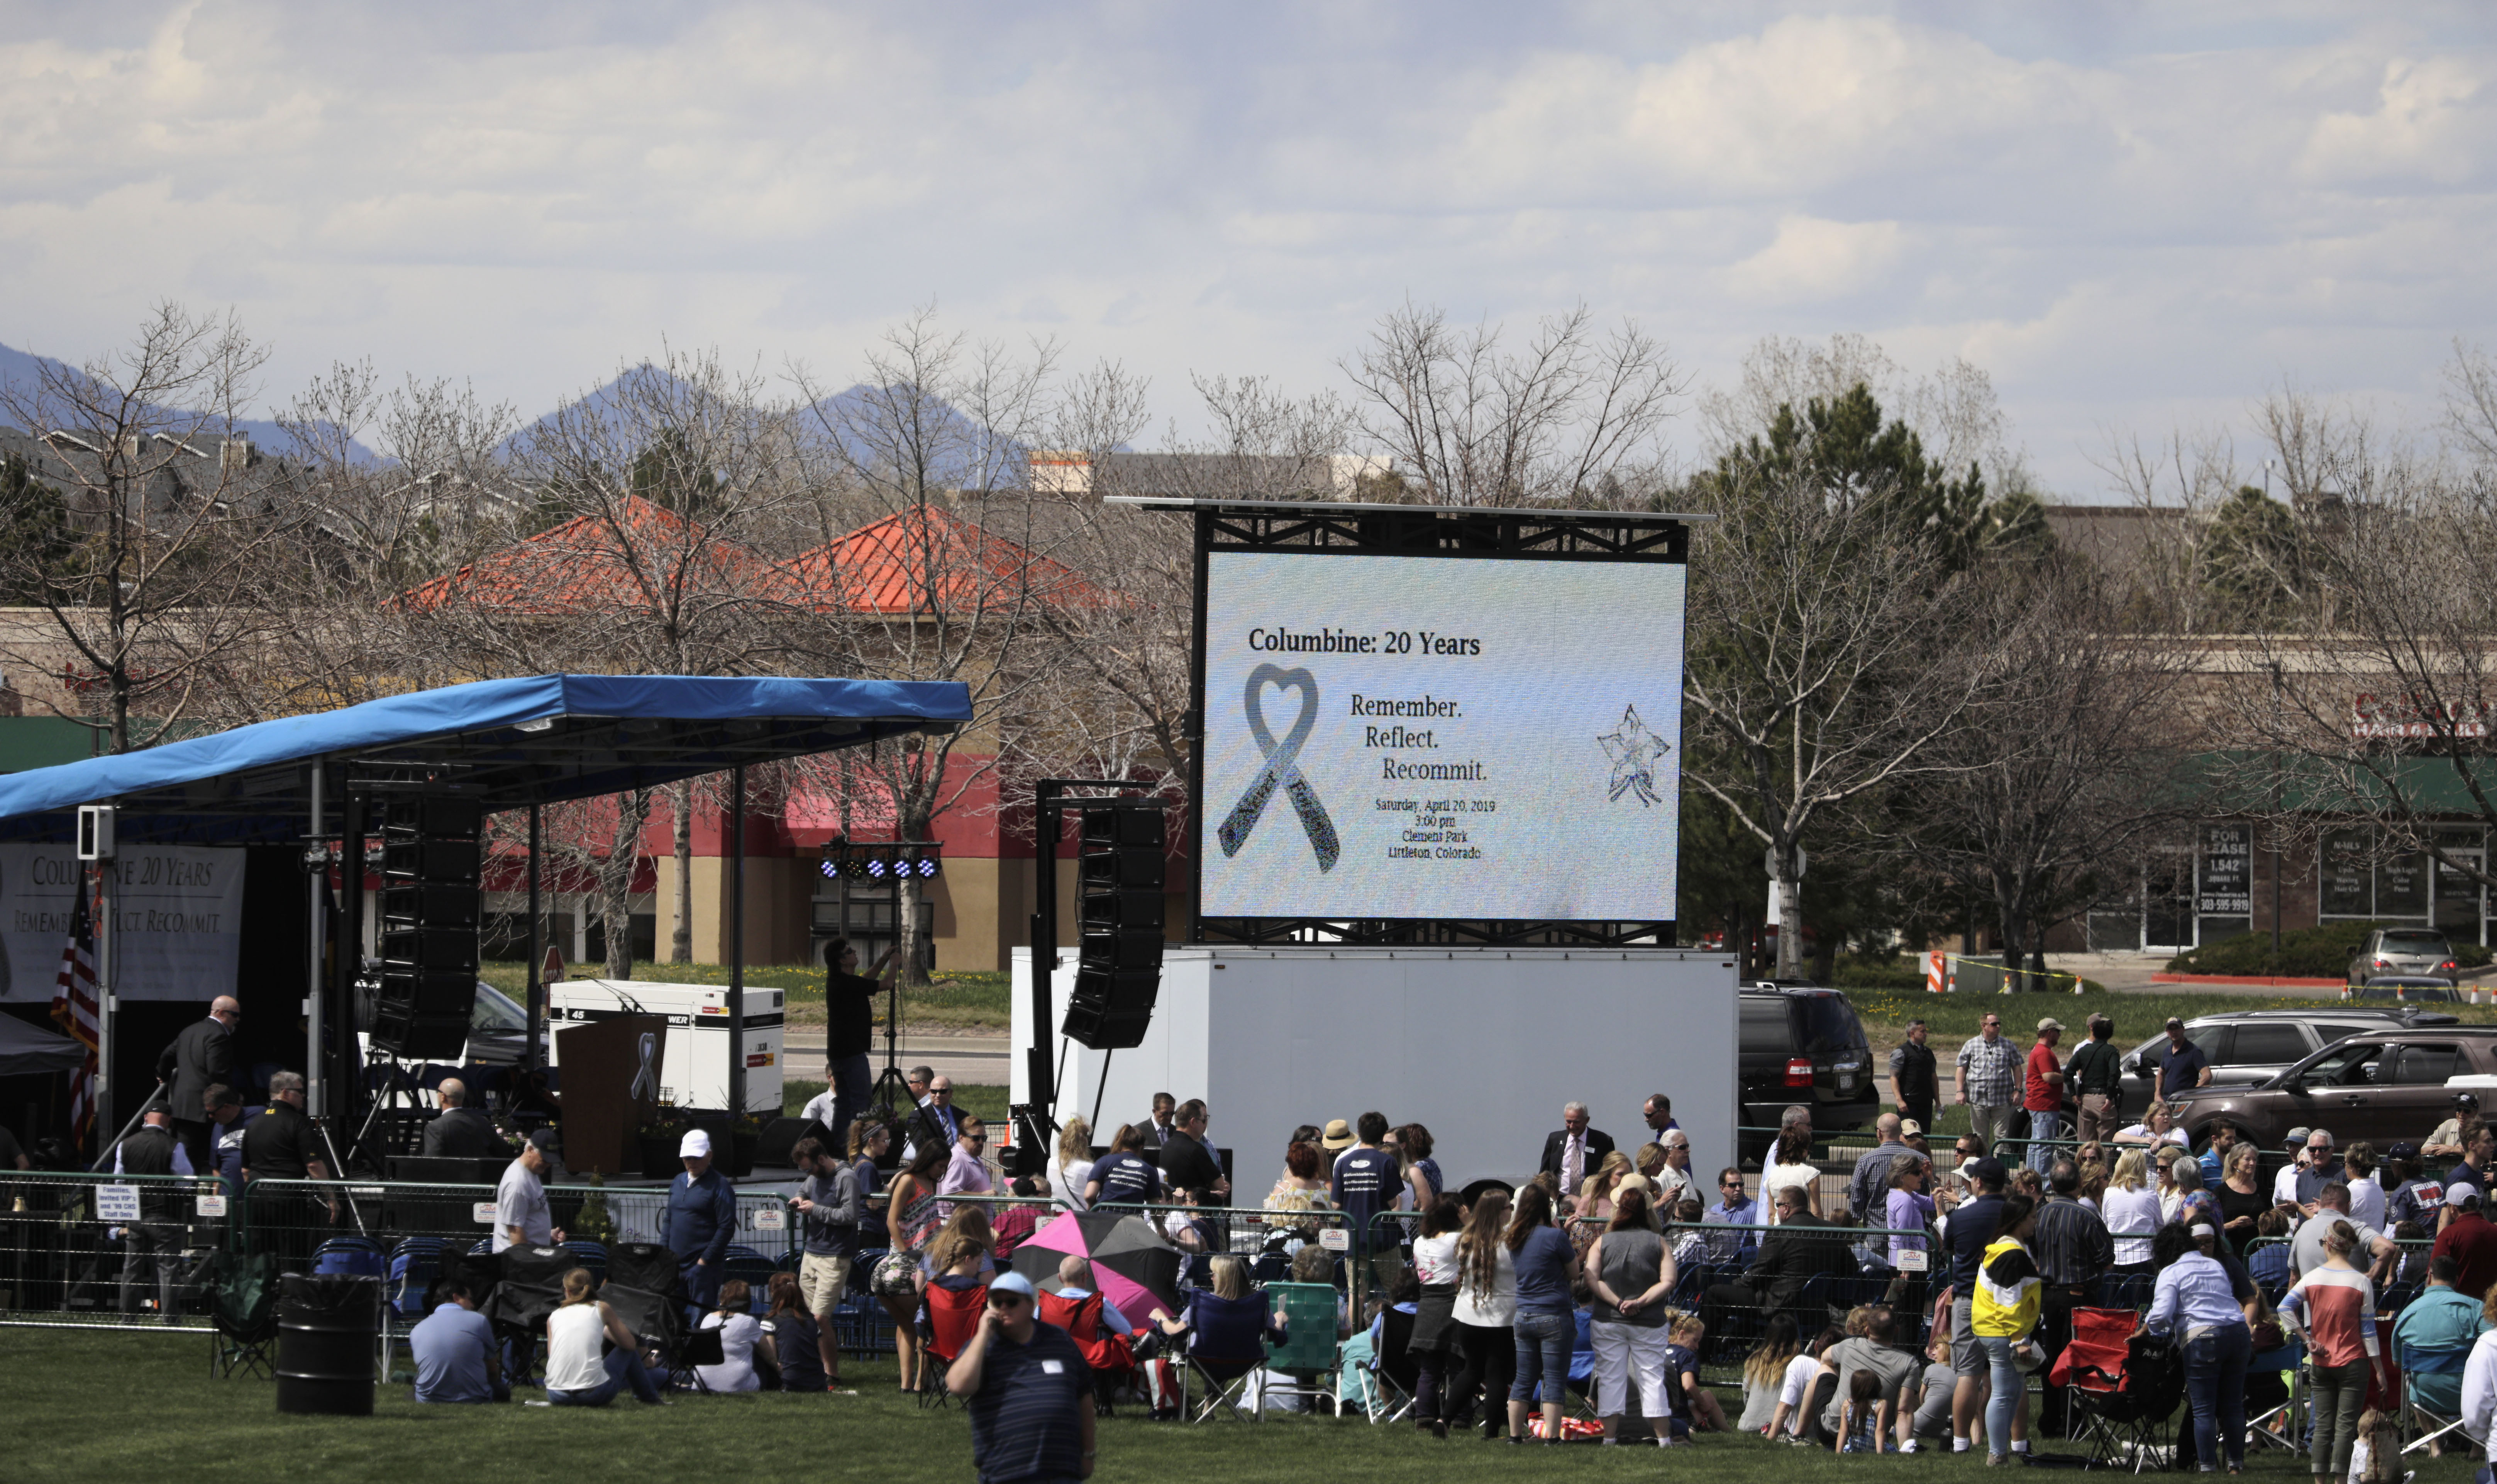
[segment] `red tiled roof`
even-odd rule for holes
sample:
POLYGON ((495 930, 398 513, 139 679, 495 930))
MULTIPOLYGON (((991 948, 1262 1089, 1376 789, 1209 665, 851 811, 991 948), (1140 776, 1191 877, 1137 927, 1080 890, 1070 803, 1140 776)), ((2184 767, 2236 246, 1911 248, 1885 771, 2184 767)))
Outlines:
POLYGON ((594 515, 583 516, 513 544, 510 548, 408 590, 403 599, 410 607, 427 611, 461 601, 514 613, 550 616, 585 610, 608 611, 663 605, 672 586, 768 594, 776 584, 771 565, 740 543, 709 536, 700 525, 641 497, 626 495, 616 521, 594 515))
POLYGON ((1058 604, 1088 605, 1108 601, 1105 594, 1073 569, 938 507, 921 505, 866 525, 833 543, 801 555, 789 570, 793 600, 803 605, 886 615, 960 611, 1010 602, 1026 583, 1031 597, 1058 604))

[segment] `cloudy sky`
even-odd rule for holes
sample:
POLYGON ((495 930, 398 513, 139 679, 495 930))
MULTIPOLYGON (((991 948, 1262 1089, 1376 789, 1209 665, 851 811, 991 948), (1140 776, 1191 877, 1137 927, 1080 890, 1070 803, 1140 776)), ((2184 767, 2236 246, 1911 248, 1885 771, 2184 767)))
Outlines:
POLYGON ((2483 5, 1726 6, 1623 4, 865 6, 740 4, 128 4, 0 6, 0 342, 74 360, 111 345, 157 299, 234 309, 276 350, 267 380, 277 395, 334 360, 371 358, 385 372, 462 377, 531 415, 670 340, 848 377, 877 331, 923 302, 980 336, 1049 335, 1154 377, 1159 410, 1187 424, 1189 371, 1269 374, 1299 390, 1343 385, 1336 363, 1382 310, 1410 299, 1514 324, 1580 302, 1659 332, 1699 380, 1723 380, 1759 336, 1866 332, 1914 367, 1960 356, 1989 371, 2038 474, 2066 498, 2102 492, 2088 455, 2110 429, 2225 423, 2282 382, 2426 415, 2452 338, 2492 342, 2497 11, 2483 5))

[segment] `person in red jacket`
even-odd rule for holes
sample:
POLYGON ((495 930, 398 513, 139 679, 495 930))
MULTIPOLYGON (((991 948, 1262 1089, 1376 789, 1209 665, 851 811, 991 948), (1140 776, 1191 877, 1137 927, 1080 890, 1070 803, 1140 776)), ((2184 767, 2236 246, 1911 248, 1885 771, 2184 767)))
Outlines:
POLYGON ((2449 1184, 2445 1197, 2450 1213, 2449 1221, 2436 1238, 2430 1258, 2452 1256, 2459 1271, 2452 1287, 2476 1300, 2483 1300, 2492 1285, 2497 1285, 2497 1224, 2490 1223, 2481 1213, 2480 1193, 2468 1184, 2449 1184))
POLYGON ((1093 1372, 1096 1412, 1109 1416, 1115 1388, 1134 1368, 1130 1322, 1107 1297, 1090 1289, 1092 1277, 1088 1259, 1071 1253, 1062 1259, 1059 1272, 1060 1290, 1040 1296, 1039 1319, 1065 1330, 1093 1372))

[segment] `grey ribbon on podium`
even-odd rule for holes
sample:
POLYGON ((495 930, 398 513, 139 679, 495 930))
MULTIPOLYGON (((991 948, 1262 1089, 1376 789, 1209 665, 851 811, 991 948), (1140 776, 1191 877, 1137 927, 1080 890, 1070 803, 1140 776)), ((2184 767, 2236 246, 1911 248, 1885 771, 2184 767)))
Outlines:
POLYGON ((656 1033, 643 1032, 638 1036, 639 1044, 640 1067, 631 1085, 628 1095, 635 1100, 654 1102, 658 1101, 659 1089, 655 1070, 656 1033))
POLYGON ((1320 695, 1314 679, 1305 667, 1285 671, 1272 664, 1261 664, 1248 676, 1243 706, 1248 728, 1265 756, 1262 768, 1217 833, 1226 858, 1243 849, 1278 786, 1286 791, 1322 871, 1330 870, 1341 856, 1340 838, 1318 796, 1297 767, 1297 755, 1316 721, 1320 695), (1280 746, 1262 713, 1261 689, 1270 684, 1280 690, 1296 690, 1302 699, 1300 712, 1280 746))

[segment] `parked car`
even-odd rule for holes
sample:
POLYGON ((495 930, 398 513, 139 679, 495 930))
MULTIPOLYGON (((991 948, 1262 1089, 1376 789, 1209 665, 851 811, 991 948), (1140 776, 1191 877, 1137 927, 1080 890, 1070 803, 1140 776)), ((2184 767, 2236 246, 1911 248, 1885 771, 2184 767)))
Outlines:
MULTIPOLYGON (((2197 1017, 2185 1026, 2187 1038, 2211 1060, 2214 1084, 2252 1084, 2266 1081, 2320 1049, 2352 1034, 2387 1028, 2455 1024, 2454 1015, 2397 1007, 2342 1006, 2252 1011, 2197 1017)), ((2124 1056, 2124 1113, 2129 1121, 2142 1119, 2154 1094, 2158 1071, 2166 1054, 2168 1039, 2164 1029, 2124 1056)))
MULTIPOLYGON (((468 1038, 458 1064, 510 1067, 521 1062, 527 1040, 527 1020, 523 1007, 482 979, 477 982, 468 1038)), ((359 1026, 370 1026, 379 981, 367 974, 358 979, 359 1026)), ((370 1033, 359 1029, 359 1051, 370 1053, 370 1033)), ((540 1049, 545 1050, 545 1032, 540 1033, 540 1049)), ((415 1066, 414 1061, 402 1061, 404 1065, 415 1066)))
MULTIPOLYGON (((1745 1128, 1774 1129, 1786 1107, 1800 1104, 1811 1109, 1817 1133, 1869 1125, 1881 1109, 1871 1050, 1862 1025, 1845 995, 1835 989, 1762 981, 1743 988, 1738 995, 1740 1121, 1745 1128)), ((1744 1159, 1756 1159, 1768 1151, 1771 1133, 1744 1133, 1739 1141, 1744 1159)))
POLYGON ((2353 987, 2362 987, 2377 979, 2414 979, 2428 976, 2451 985, 2459 967, 2451 944, 2443 931, 2425 928, 2389 928, 2371 931, 2350 961, 2344 982, 2353 987))
POLYGON ((2381 1150, 2395 1140, 2420 1140, 2451 1112, 2450 1076, 2497 1075, 2497 1027, 2448 1025, 2375 1028, 2342 1039, 2257 1086, 2211 1085, 2178 1097, 2179 1123, 2199 1146, 2217 1121, 2233 1121, 2261 1147, 2277 1148, 2292 1126, 2328 1128, 2338 1146, 2365 1138, 2381 1150))

